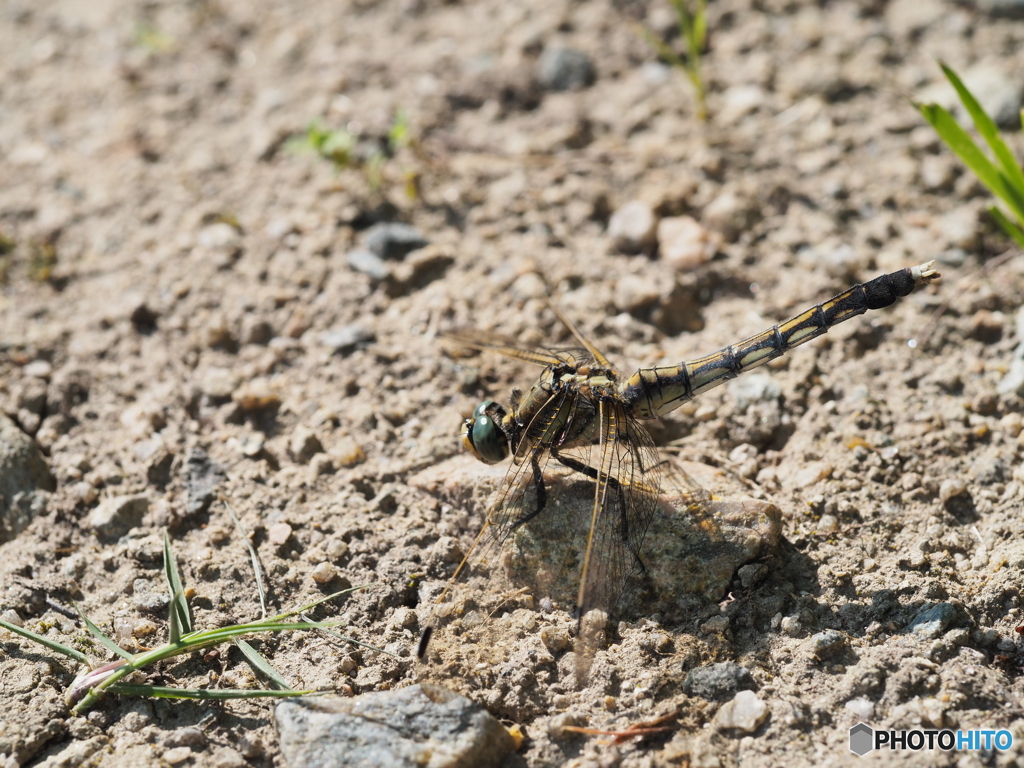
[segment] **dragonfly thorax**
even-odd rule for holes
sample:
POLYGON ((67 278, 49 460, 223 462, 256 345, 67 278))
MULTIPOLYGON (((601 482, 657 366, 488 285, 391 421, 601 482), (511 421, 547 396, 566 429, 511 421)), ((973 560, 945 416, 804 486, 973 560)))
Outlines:
POLYGON ((462 430, 462 444, 471 454, 484 463, 493 464, 503 461, 509 454, 509 440, 502 427, 506 414, 506 409, 498 403, 488 400, 480 403, 473 412, 473 416, 464 422, 462 430))

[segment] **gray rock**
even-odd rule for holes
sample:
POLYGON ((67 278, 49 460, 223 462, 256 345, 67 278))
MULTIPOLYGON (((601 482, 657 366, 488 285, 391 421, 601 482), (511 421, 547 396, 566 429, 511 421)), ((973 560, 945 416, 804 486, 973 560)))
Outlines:
POLYGON ((11 540, 26 527, 36 515, 44 511, 49 493, 56 489, 56 482, 37 444, 6 416, 0 413, 0 543, 11 540))
POLYGON ((497 766, 514 747, 512 738, 506 729, 480 706, 440 686, 420 684, 398 690, 365 694, 352 699, 324 698, 297 699, 283 702, 276 707, 275 716, 283 756, 288 766, 306 768, 417 768, 428 765, 432 768, 460 768, 497 766))
POLYGON ((351 324, 322 333, 320 339, 322 344, 332 348, 338 354, 345 356, 359 348, 364 346, 375 339, 375 334, 370 330, 359 324, 351 324))
POLYGON ((170 596, 162 590, 155 590, 148 580, 139 578, 134 581, 132 602, 140 610, 160 615, 164 614, 170 603, 170 596))
POLYGON ((105 499, 93 510, 88 519, 86 525, 94 531, 101 539, 110 540, 119 539, 131 529, 140 525, 143 517, 149 508, 149 498, 144 495, 129 495, 112 497, 105 499))
POLYGON ((346 255, 346 261, 351 268, 370 277, 375 280, 383 280, 389 276, 389 268, 381 257, 372 251, 360 248, 349 251, 346 255))
POLYGON ((933 639, 942 635, 957 616, 956 608, 948 603, 939 603, 919 613, 908 626, 908 631, 921 638, 928 639, 933 639))
POLYGON ((841 653, 845 648, 847 644, 847 637, 840 632, 836 630, 829 629, 813 635, 810 639, 812 653, 820 659, 824 659, 833 657, 841 653))
POLYGON ((610 218, 608 226, 608 235, 617 251, 627 254, 648 253, 653 252, 657 244, 656 233, 657 219, 650 206, 640 200, 634 200, 625 204, 615 211, 610 218))
POLYGON ((395 222, 382 222, 374 225, 367 230, 365 237, 365 243, 371 252, 383 259, 402 259, 410 252, 426 246, 429 242, 423 234, 416 228, 407 224, 395 222))
POLYGON ((187 502, 186 511, 189 516, 207 511, 216 497, 216 491, 226 478, 224 471, 218 464, 210 459, 204 451, 194 448, 187 460, 188 479, 187 484, 187 502))
POLYGON ((729 700, 740 690, 751 690, 756 686, 747 668, 732 662, 724 662, 694 669, 689 672, 683 686, 684 692, 688 695, 716 701, 729 700))
POLYGON ((594 67, 589 57, 583 52, 563 47, 553 47, 545 50, 538 61, 538 80, 544 89, 550 91, 559 91, 580 90, 593 84, 596 78, 594 67))

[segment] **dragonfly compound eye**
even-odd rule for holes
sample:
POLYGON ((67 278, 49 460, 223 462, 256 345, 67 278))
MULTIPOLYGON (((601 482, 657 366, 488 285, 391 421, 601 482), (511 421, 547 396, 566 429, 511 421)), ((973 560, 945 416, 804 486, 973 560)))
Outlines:
POLYGON ((485 463, 492 464, 500 462, 508 456, 509 451, 508 440, 498 423, 504 415, 504 409, 498 404, 491 401, 483 401, 474 411, 473 417, 466 420, 462 432, 462 439, 464 447, 477 458, 485 463))

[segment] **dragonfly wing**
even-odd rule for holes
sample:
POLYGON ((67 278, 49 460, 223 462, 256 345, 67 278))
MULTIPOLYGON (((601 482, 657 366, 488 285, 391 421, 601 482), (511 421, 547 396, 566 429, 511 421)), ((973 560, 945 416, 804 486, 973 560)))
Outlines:
POLYGON ((646 530, 656 512, 662 465, 653 442, 645 429, 626 413, 620 402, 606 398, 598 403, 598 440, 592 452, 596 477, 578 590, 579 646, 577 653, 577 678, 581 685, 588 675, 593 655, 601 644, 608 614, 614 607, 630 573, 642 567, 639 553, 646 530))
POLYGON ((586 349, 571 347, 544 347, 526 344, 511 338, 492 333, 474 330, 469 330, 445 334, 444 338, 462 346, 481 351, 491 351, 510 357, 543 366, 562 363, 571 363, 587 359, 590 355, 586 349))

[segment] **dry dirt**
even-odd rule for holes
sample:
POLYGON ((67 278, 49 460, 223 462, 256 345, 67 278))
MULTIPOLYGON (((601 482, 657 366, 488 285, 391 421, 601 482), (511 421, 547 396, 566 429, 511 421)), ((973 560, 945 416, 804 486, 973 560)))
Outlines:
MULTIPOLYGON (((466 693, 528 738, 506 765, 853 765, 846 732, 859 719, 884 727, 1008 728, 1024 743, 1021 666, 1021 396, 999 390, 1020 339, 1024 259, 998 259, 1008 246, 983 215, 989 197, 926 127, 907 99, 942 84, 937 57, 977 76, 1019 109, 1024 23, 942 0, 801 2, 716 0, 709 11, 709 121, 698 121, 686 77, 658 63, 636 24, 669 33, 672 13, 661 2, 240 2, 5 2, 0 10, 0 324, 0 404, 43 450, 57 483, 26 529, 0 548, 0 614, 58 639, 81 644, 87 632, 69 613, 73 602, 128 646, 162 642, 161 534, 169 528, 199 627, 249 620, 260 613, 249 557, 223 500, 237 511, 266 568, 272 609, 288 608, 347 585, 373 585, 316 613, 345 620, 347 634, 394 656, 303 633, 253 641, 295 686, 357 694, 430 679, 466 693), (461 455, 458 427, 479 401, 531 385, 534 367, 493 355, 461 356, 441 335, 470 326, 541 344, 568 341, 545 300, 548 295, 626 372, 696 357, 761 330, 864 279, 936 258, 944 280, 804 346, 755 377, 710 392, 655 425, 654 438, 686 460, 712 465, 781 512, 783 539, 716 602, 662 595, 661 609, 632 604, 598 650, 590 685, 577 691, 563 631, 574 623, 536 596, 480 597, 513 657, 478 667, 455 635, 437 639, 424 665, 411 654, 435 596, 472 538, 501 475, 461 455), (607 230, 611 212, 637 198, 662 217, 693 216, 706 245, 673 262, 666 240, 656 255, 617 253, 607 230), (730 729, 721 702, 683 691, 688 673, 725 660, 745 666, 766 715, 750 730, 730 729), (430 244, 384 263, 349 259, 378 221, 406 221, 430 244), (360 135, 351 166, 342 168, 291 140, 313 120, 360 135), (572 721, 616 730, 674 712, 677 728, 622 746, 548 727, 572 721), (563 46, 589 56, 593 80, 559 92, 538 79, 546 54, 563 46), (110 525, 95 517, 121 497, 135 498, 110 525), (395 122, 409 126, 404 146, 382 153, 395 122), (939 620, 913 632, 912 620, 932 608, 939 620)), ((78 670, 62 658, 0 631, 0 749, 9 765, 283 765, 270 702, 212 703, 105 699, 86 719, 69 716, 62 694, 78 670), (183 745, 174 735, 190 725, 206 736, 183 745)), ((191 687, 257 685, 236 649, 163 666, 149 681, 191 687)), ((1013 765, 1024 759, 1019 745, 1009 752, 899 755, 916 764, 1013 765)))

